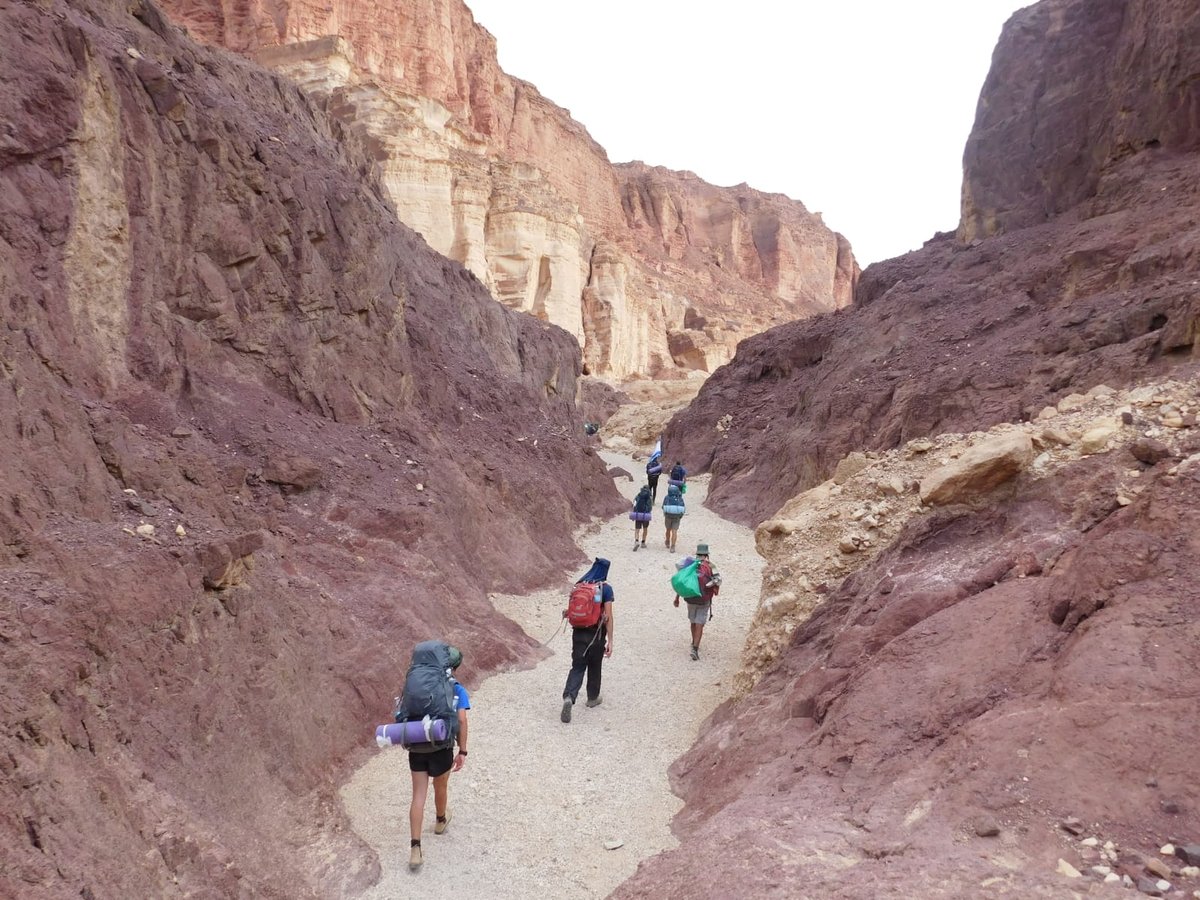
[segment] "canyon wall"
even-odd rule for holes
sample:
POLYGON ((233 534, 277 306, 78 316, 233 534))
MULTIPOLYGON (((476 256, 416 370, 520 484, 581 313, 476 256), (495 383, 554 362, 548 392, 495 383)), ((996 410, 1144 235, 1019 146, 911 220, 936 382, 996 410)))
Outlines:
POLYGON ((921 250, 868 267, 856 287, 855 308, 773 330, 746 342, 721 378, 707 382, 694 405, 669 429, 665 443, 682 445, 690 468, 714 473, 708 500, 725 513, 756 524, 791 497, 826 477, 850 449, 886 449, 923 434, 970 430, 1029 416, 1066 395, 1102 383, 1116 386, 1190 362, 1196 353, 1200 304, 1193 286, 1200 274, 1197 228, 1200 119, 1185 112, 1200 97, 1194 85, 1200 62, 1192 37, 1200 25, 1189 6, 1156 0, 1059 0, 1034 5, 1013 15, 999 43, 965 153, 963 222, 958 235, 938 234, 921 250), (733 426, 719 431, 714 423, 732 413, 733 426), (1079 152, 1081 144, 1098 147, 1096 158, 1079 152), (1129 108, 1115 118, 1099 111, 1129 108))
POLYGON ((375 148, 329 116, 293 83, 240 58, 194 45, 144 0, 53 0, 0 5, 0 358, 0 582, 5 598, 0 619, 0 895, 8 897, 349 897, 377 879, 378 861, 347 828, 336 793, 342 772, 372 746, 374 725, 388 719, 414 641, 442 635, 465 649, 464 680, 536 655, 530 639, 495 614, 486 592, 527 590, 579 562, 573 527, 625 507, 581 432, 578 347, 569 333, 497 305, 469 270, 436 254, 398 219, 377 176, 375 148))
POLYGON ((1128 893, 1188 897, 1200 886, 1189 852, 1164 848, 1197 843, 1200 811, 1190 751, 1200 737, 1195 680, 1200 671, 1200 598, 1188 573, 1198 564, 1193 527, 1200 511, 1200 153, 1196 144, 1200 78, 1195 4, 1171 0, 1047 0, 1013 15, 1000 40, 965 155, 962 224, 915 252, 867 268, 851 308, 778 327, 746 341, 667 428, 663 445, 693 470, 712 472, 709 499, 722 513, 757 525, 758 547, 769 560, 736 698, 717 711, 672 771, 686 807, 673 823, 681 846, 646 863, 614 896, 1055 897, 1128 893))
POLYGON ((296 80, 332 115, 370 144, 400 218, 420 233, 435 250, 466 265, 503 304, 561 326, 579 340, 588 372, 614 378, 710 371, 729 360, 738 341, 775 323, 849 304, 858 272, 849 244, 796 201, 740 187, 717 189, 692 175, 633 164, 614 167, 583 126, 527 83, 506 75, 497 65, 494 37, 476 23, 462 0, 407 0, 384 4, 361 1, 229 4, 217 0, 166 0, 165 9, 199 38, 249 55, 296 80))

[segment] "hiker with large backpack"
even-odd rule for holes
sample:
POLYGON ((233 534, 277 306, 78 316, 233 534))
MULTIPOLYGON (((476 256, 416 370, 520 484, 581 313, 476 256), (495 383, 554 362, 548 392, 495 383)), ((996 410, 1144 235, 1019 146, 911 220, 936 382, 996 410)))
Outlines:
POLYGON ((448 783, 451 772, 460 770, 466 762, 467 752, 469 695, 453 675, 462 661, 462 652, 443 641, 432 640, 420 643, 415 647, 402 694, 398 699, 395 720, 427 740, 403 741, 409 752, 409 764, 412 780, 412 799, 410 807, 410 869, 417 870, 423 863, 421 836, 429 782, 433 780, 436 818, 434 834, 444 834, 452 817, 448 808, 448 783))
POLYGON ((686 511, 683 495, 680 487, 673 484, 668 487, 667 493, 662 504, 665 523, 665 543, 668 549, 674 551, 678 535, 678 529, 682 518, 686 511))
POLYGON ((679 487, 681 491, 686 492, 686 484, 687 472, 680 460, 676 460, 669 475, 669 485, 679 487))
POLYGON ((646 465, 646 471, 647 481, 651 494, 652 502, 656 500, 657 496, 657 486, 659 478, 663 470, 661 459, 661 450, 656 450, 651 456, 646 465))
POLYGON ((601 671, 604 658, 612 656, 614 642, 613 589, 607 582, 610 560, 596 557, 592 566, 576 583, 570 592, 568 606, 563 615, 572 627, 572 663, 563 692, 563 703, 560 718, 563 723, 571 722, 573 707, 587 673, 586 707, 595 707, 601 704, 601 671))
POLYGON ((633 509, 630 514, 630 518, 634 520, 634 552, 639 548, 639 529, 640 533, 640 546, 645 548, 649 525, 652 517, 653 499, 649 485, 644 485, 640 490, 634 501, 633 509))
POLYGON ((676 567, 680 570, 672 578, 672 586, 675 591, 674 606, 678 608, 681 598, 686 601, 691 635, 691 660, 699 660, 699 648, 705 626, 712 617, 712 600, 720 592, 721 577, 710 560, 709 547, 705 542, 697 545, 695 559, 688 558, 676 567))

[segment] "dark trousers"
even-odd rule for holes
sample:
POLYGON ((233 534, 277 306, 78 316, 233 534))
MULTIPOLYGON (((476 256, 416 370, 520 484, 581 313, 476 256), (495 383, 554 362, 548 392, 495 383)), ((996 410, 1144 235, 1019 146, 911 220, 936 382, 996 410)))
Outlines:
POLYGON ((587 678, 587 699, 593 700, 599 697, 601 689, 601 672, 605 649, 604 625, 593 628, 578 628, 573 630, 572 664, 563 693, 563 698, 574 702, 577 698, 586 670, 587 678))
POLYGON ((647 475, 648 485, 650 486, 652 494, 652 500, 656 499, 657 487, 659 476, 659 474, 647 475))

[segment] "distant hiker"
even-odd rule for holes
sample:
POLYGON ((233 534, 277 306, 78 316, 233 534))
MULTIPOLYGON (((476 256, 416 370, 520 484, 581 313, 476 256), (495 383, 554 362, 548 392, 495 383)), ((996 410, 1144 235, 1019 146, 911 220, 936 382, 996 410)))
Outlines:
POLYGON ((671 470, 669 477, 669 484, 680 488, 685 491, 687 472, 680 460, 676 460, 671 470))
POLYGON ((647 481, 651 492, 652 501, 656 500, 657 494, 657 487, 658 481, 663 469, 661 461, 661 451, 652 454, 646 466, 647 481))
MULTIPOLYGON (((685 597, 691 634, 691 660, 699 660, 699 649, 705 625, 712 617, 712 600, 720 591, 721 577, 711 562, 708 545, 702 542, 697 547, 695 556, 696 568, 696 580, 699 592, 698 597, 685 597)), ((677 593, 674 599, 674 606, 678 607, 681 597, 677 593)))
POLYGON ((563 703, 560 717, 563 724, 571 721, 573 707, 587 672, 586 706, 595 707, 601 704, 601 680, 603 659, 612 655, 614 643, 613 588, 606 582, 610 566, 610 560, 596 557, 592 566, 577 582, 570 595, 568 607, 563 615, 573 627, 572 648, 572 663, 563 692, 563 703))
POLYGON ((680 487, 672 484, 668 488, 662 507, 665 523, 665 544, 672 552, 675 548, 678 535, 678 529, 682 518, 686 511, 683 495, 680 487))
POLYGON ((600 427, 597 423, 589 422, 584 424, 584 431, 587 436, 593 436, 598 433, 600 427))
POLYGON ((649 485, 645 485, 640 490, 634 501, 633 509, 630 515, 634 522, 634 552, 639 548, 639 530, 641 531, 640 546, 645 548, 649 524, 652 517, 653 499, 649 485))
POLYGON ((412 798, 410 808, 410 869, 417 870, 423 863, 421 834, 429 781, 433 779, 436 817, 434 833, 440 835, 446 831, 451 818, 448 808, 448 785, 450 773, 462 769, 467 757, 469 695, 452 675, 462 662, 462 652, 442 641, 425 641, 415 647, 402 695, 395 715, 396 721, 444 721, 447 738, 409 746, 409 763, 412 781, 412 798))

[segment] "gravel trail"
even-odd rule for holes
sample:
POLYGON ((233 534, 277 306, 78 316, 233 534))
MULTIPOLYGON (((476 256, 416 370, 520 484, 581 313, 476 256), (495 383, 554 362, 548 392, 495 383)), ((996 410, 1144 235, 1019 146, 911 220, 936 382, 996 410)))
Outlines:
MULTIPOLYGON (((755 551, 753 531, 722 519, 702 506, 708 478, 689 479, 688 504, 675 554, 664 547, 662 510, 656 507, 646 548, 633 551, 632 523, 624 514, 577 536, 586 554, 611 559, 610 581, 616 593, 614 655, 603 664, 602 706, 586 709, 582 691, 571 724, 560 723, 561 695, 570 662, 570 634, 560 632, 548 645, 554 655, 531 670, 494 674, 471 693, 469 762, 450 782, 451 826, 443 836, 433 835, 433 789, 427 802, 423 868, 415 874, 407 870, 410 783, 405 752, 395 747, 380 752, 354 774, 341 793, 355 831, 378 852, 384 875, 364 898, 571 898, 604 897, 634 872, 639 862, 676 845, 668 824, 681 805, 669 786, 667 767, 693 743, 702 720, 728 696, 760 588, 762 561, 755 551), (724 581, 696 663, 689 658, 690 643, 685 608, 674 609, 669 581, 676 559, 693 552, 698 541, 708 542, 724 581), (609 841, 624 842, 617 850, 604 849, 609 841)), ((529 595, 494 597, 497 608, 543 642, 558 630, 569 584, 587 567, 582 564, 577 572, 564 573, 561 587, 529 595)), ((602 453, 607 463, 641 474, 644 465, 621 455, 602 453)), ((618 479, 617 485, 631 501, 639 483, 618 479)))

